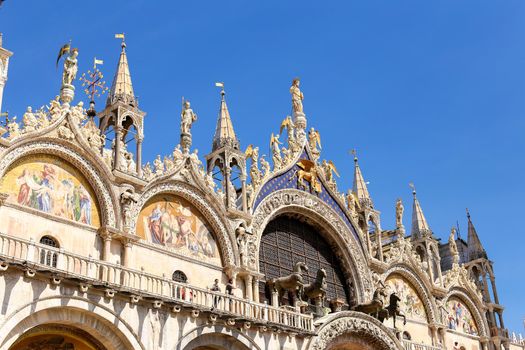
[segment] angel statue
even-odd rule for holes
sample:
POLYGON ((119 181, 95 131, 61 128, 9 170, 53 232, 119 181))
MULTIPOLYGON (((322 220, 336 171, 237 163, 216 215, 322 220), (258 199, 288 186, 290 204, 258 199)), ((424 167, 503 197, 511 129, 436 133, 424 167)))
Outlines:
POLYGON ((272 157, 274 165, 274 170, 281 168, 282 164, 281 151, 279 145, 283 144, 279 141, 279 135, 274 135, 272 132, 270 142, 270 146, 272 153, 272 157))
POLYGON ((62 80, 62 85, 64 86, 68 85, 71 86, 73 81, 76 77, 78 69, 77 62, 78 53, 78 49, 76 48, 71 49, 69 42, 63 46, 60 50, 57 59, 57 66, 61 58, 67 54, 70 54, 64 61, 64 68, 62 80))
POLYGON ((356 196, 350 188, 347 193, 346 200, 347 198, 347 204, 348 208, 351 213, 353 218, 357 220, 358 216, 358 210, 360 210, 360 204, 356 197, 356 196))
POLYGON ((279 132, 280 136, 286 127, 287 132, 288 148, 294 151, 296 147, 295 129, 291 116, 287 116, 282 122, 280 128, 280 132, 279 132))
POLYGON ((264 158, 265 156, 266 155, 262 155, 260 159, 261 164, 263 173, 262 174, 263 177, 265 177, 270 174, 271 170, 270 163, 264 158))
POLYGON ((309 132, 309 145, 312 152, 319 154, 319 150, 322 149, 321 143, 320 134, 318 130, 316 130, 312 127, 309 132), (318 151, 317 147, 318 145, 319 149, 318 151))
POLYGON ((301 186, 304 190, 306 187, 303 180, 305 180, 310 183, 310 189, 318 193, 322 192, 321 184, 318 179, 318 167, 315 163, 310 160, 306 159, 302 159, 296 164, 301 168, 295 172, 294 176, 298 175, 297 176, 298 186, 301 186))
POLYGON ((250 176, 255 187, 257 187, 260 183, 261 177, 261 173, 258 166, 259 149, 258 147, 254 147, 250 144, 247 149, 246 148, 245 155, 246 157, 251 159, 252 161, 250 168, 250 176))
POLYGON ((396 202, 396 227, 399 228, 403 227, 403 223, 402 222, 403 218, 404 208, 401 198, 398 198, 396 202))
POLYGON ((322 165, 323 170, 325 175, 325 179, 331 184, 335 183, 335 180, 333 176, 333 173, 335 173, 337 177, 340 177, 335 166, 331 160, 327 162, 326 160, 323 160, 322 165))
POLYGON ((190 134, 190 130, 193 123, 197 120, 197 116, 190 107, 190 101, 186 100, 183 104, 183 109, 181 113, 181 133, 184 134, 190 134))
POLYGON ((304 96, 299 87, 300 85, 300 80, 299 78, 295 78, 292 82, 292 86, 290 87, 290 91, 292 98, 292 106, 294 113, 303 113, 303 106, 302 102, 304 98, 304 96))

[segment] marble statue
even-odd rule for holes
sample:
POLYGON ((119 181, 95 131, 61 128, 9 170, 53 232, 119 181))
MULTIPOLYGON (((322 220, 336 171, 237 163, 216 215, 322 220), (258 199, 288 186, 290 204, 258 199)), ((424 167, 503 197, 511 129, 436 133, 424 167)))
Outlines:
POLYGON ((401 198, 398 198, 396 202, 396 227, 399 228, 403 227, 403 223, 402 222, 403 218, 404 208, 401 198))
POLYGON ((78 63, 77 59, 78 55, 78 49, 74 48, 70 51, 69 55, 64 61, 64 67, 62 81, 63 86, 72 85, 73 81, 76 77, 78 69, 78 63))
POLYGON ((190 131, 193 123, 197 120, 197 116, 190 107, 190 101, 185 101, 184 104, 183 109, 181 113, 181 133, 186 134, 190 134, 190 131))
POLYGON ((160 154, 159 156, 158 154, 153 163, 155 171, 155 175, 158 176, 162 175, 164 171, 164 164, 162 160, 160 154))
POLYGON ((297 143, 295 135, 295 128, 291 117, 289 116, 288 116, 282 121, 280 129, 280 133, 281 135, 285 128, 287 131, 287 136, 288 148, 292 150, 292 151, 296 151, 297 147, 297 143))
POLYGON ((279 145, 283 144, 279 141, 279 135, 274 135, 272 132, 270 143, 270 147, 272 151, 272 158, 274 165, 274 170, 276 170, 280 169, 282 165, 281 150, 279 146, 279 145))
POLYGON ((32 109, 29 105, 26 111, 23 116, 23 128, 24 132, 31 132, 36 130, 38 126, 38 121, 33 112, 32 113, 32 109))
POLYGON ((148 161, 143 167, 143 177, 147 180, 148 180, 152 179, 154 175, 153 172, 151 165, 148 161))
POLYGON ((253 145, 249 145, 245 152, 246 157, 250 159, 251 159, 250 174, 251 180, 255 187, 256 187, 260 184, 261 180, 261 173, 258 166, 259 151, 259 147, 253 147, 253 145))
POLYGON ((10 140, 15 138, 19 136, 20 134, 20 129, 19 125, 16 121, 16 117, 14 117, 7 125, 8 130, 9 134, 9 137, 8 137, 10 140))
POLYGON ((168 156, 165 156, 164 159, 164 164, 166 171, 168 171, 172 170, 175 166, 174 162, 172 158, 168 156))
POLYGON ((455 265, 459 264, 459 254, 457 246, 455 240, 456 233, 456 229, 452 227, 449 237, 448 244, 449 242, 449 247, 452 258, 453 264, 455 265))
POLYGON ((181 150, 181 145, 179 144, 177 144, 172 153, 173 159, 176 166, 184 159, 184 156, 181 150))
POLYGON ((211 173, 206 173, 204 179, 207 186, 211 191, 215 191, 216 184, 211 173))
POLYGON ((130 173, 136 173, 136 164, 135 162, 133 153, 129 152, 126 152, 125 154, 126 166, 126 170, 130 173))
POLYGON ((62 113, 62 107, 60 103, 60 96, 57 95, 54 100, 53 99, 50 103, 50 105, 48 108, 51 118, 52 121, 58 118, 62 113))
POLYGON ((302 102, 304 98, 304 96, 299 87, 300 86, 300 82, 299 78, 295 78, 292 82, 292 86, 290 87, 290 91, 292 99, 292 107, 294 112, 297 113, 303 113, 303 104, 302 102))
POLYGON ((264 158, 265 156, 264 154, 262 157, 261 155, 260 161, 262 169, 262 176, 265 177, 270 174, 271 170, 271 167, 269 162, 264 158))

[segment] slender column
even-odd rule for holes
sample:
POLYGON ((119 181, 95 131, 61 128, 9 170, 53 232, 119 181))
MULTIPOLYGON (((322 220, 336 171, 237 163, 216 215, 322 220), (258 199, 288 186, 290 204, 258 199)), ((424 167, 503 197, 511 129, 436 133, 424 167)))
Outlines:
MULTIPOLYGON (((231 171, 227 166, 225 163, 224 174, 224 192, 226 196, 226 205, 227 209, 232 207, 230 189, 230 179, 231 171)), ((233 206, 235 206, 235 203, 233 203, 233 206)))
POLYGON ((242 193, 242 199, 243 211, 246 212, 248 211, 247 201, 246 186, 246 175, 244 174, 241 175, 242 193))
POLYGON ((432 284, 435 279, 434 273, 433 270, 433 265, 431 261, 431 253, 429 248, 427 244, 427 242, 425 242, 425 248, 427 259, 427 266, 430 278, 431 278, 432 284))
POLYGON ((253 279, 253 301, 259 303, 259 277, 258 279, 257 277, 253 279))
POLYGON ((376 225, 376 241, 378 249, 378 260, 383 261, 382 240, 381 231, 381 228, 378 226, 380 225, 376 225))
POLYGON ((130 267, 131 253, 132 246, 132 242, 131 241, 126 239, 123 244, 124 248, 122 261, 124 267, 130 267))
POLYGON ((114 160, 114 164, 113 168, 115 169, 119 169, 120 164, 121 160, 120 161, 121 154, 120 150, 122 146, 121 144, 122 142, 122 127, 118 126, 114 126, 115 135, 115 139, 114 160))
POLYGON ((3 92, 5 84, 5 79, 1 78, 2 73, 0 70, 0 113, 2 110, 2 102, 3 92))
POLYGON ((253 288, 252 284, 253 278, 251 275, 246 275, 245 278, 245 283, 246 299, 250 300, 248 301, 253 301, 253 288))
POLYGON ((495 304, 499 304, 499 298, 497 292, 495 280, 495 277, 490 276, 490 277, 492 288, 493 293, 494 301, 495 304))
POLYGON ((142 177, 142 147, 143 137, 138 137, 138 135, 137 134, 136 143, 136 169, 137 175, 138 177, 142 177))

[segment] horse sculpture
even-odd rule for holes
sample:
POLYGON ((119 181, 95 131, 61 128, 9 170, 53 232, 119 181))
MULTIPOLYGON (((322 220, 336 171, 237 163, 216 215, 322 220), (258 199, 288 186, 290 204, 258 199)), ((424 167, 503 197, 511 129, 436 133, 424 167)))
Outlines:
POLYGON ((396 316, 399 316, 403 318, 403 325, 406 325, 406 316, 401 312, 399 307, 399 303, 401 300, 394 291, 390 296, 389 299, 389 304, 387 308, 388 312, 388 316, 393 317, 393 327, 396 328, 396 316))
POLYGON ((308 272, 308 268, 304 262, 297 262, 294 267, 293 273, 287 276, 272 279, 267 282, 269 291, 278 293, 278 300, 281 305, 283 296, 285 291, 288 291, 294 293, 296 297, 300 299, 302 296, 304 287, 302 273, 308 272))
POLYGON ((323 299, 325 298, 327 288, 327 284, 326 280, 327 276, 326 270, 321 268, 317 272, 316 280, 304 286, 303 300, 306 301, 319 297, 323 299))
POLYGON ((382 322, 386 318, 388 318, 388 314, 387 310, 385 310, 383 306, 383 302, 382 298, 387 296, 386 292, 384 287, 380 286, 374 291, 373 297, 371 302, 364 304, 357 305, 352 309, 355 311, 361 312, 372 316, 378 319, 382 322))

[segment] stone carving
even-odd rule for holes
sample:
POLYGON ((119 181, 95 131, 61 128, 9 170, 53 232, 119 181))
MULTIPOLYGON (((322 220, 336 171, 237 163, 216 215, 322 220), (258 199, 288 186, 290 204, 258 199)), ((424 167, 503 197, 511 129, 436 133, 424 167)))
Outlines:
POLYGON ((204 178, 206 186, 213 192, 215 191, 216 184, 211 173, 206 173, 204 178))
POLYGON ((359 212, 361 209, 360 204, 356 197, 356 196, 350 188, 347 192, 346 198, 347 202, 347 207, 350 212, 351 216, 354 220, 356 223, 358 220, 359 216, 359 212))
POLYGON ((252 181, 253 187, 257 188, 261 183, 261 173, 258 166, 259 151, 259 147, 253 147, 253 145, 249 145, 245 152, 245 156, 251 160, 250 172, 250 176, 252 181))
POLYGON ((292 87, 291 85, 290 90, 292 101, 292 108, 295 113, 303 113, 303 104, 302 102, 304 98, 304 96, 299 87, 300 85, 300 80, 299 78, 295 78, 292 82, 292 87))
POLYGON ((265 156, 264 154, 262 157, 261 155, 260 161, 262 169, 262 176, 263 178, 267 176, 271 173, 271 167, 269 162, 264 158, 265 156))
POLYGON ((70 108, 71 113, 70 114, 71 117, 73 122, 77 125, 81 122, 85 120, 87 117, 85 109, 83 107, 83 103, 81 100, 77 105, 70 108))
POLYGON ((181 113, 181 133, 186 134, 191 134, 191 128, 193 123, 197 120, 197 116, 190 107, 190 101, 186 100, 183 104, 183 109, 181 113))
POLYGON ((326 160, 323 160, 322 164, 322 168, 325 176, 325 178, 329 184, 335 184, 335 180, 333 176, 334 172, 337 177, 341 176, 337 173, 337 170, 335 166, 331 160, 327 162, 326 160))
POLYGON ((173 160, 175 164, 175 166, 177 166, 183 161, 184 157, 183 153, 182 153, 180 144, 178 144, 174 149, 172 153, 173 160))
POLYGON ((158 154, 153 163, 155 171, 155 176, 161 176, 164 172, 164 164, 162 160, 160 154, 159 156, 158 154))
POLYGON ((64 122, 63 124, 59 126, 57 130, 58 136, 64 139, 68 140, 72 140, 75 138, 74 134, 71 130, 69 126, 68 122, 64 122))
POLYGON ((236 208, 237 204, 236 203, 237 199, 237 195, 235 187, 231 181, 227 179, 226 184, 228 188, 228 192, 227 190, 229 203, 230 208, 236 208))
POLYGON ((19 135, 20 137, 20 129, 19 125, 16 121, 16 117, 14 117, 7 125, 9 135, 8 139, 11 140, 17 138, 19 135))
POLYGON ((317 132, 312 126, 308 134, 308 140, 310 149, 315 162, 316 162, 320 155, 320 150, 322 149, 321 144, 320 134, 318 130, 317 132))
POLYGON ((291 116, 287 116, 282 122, 280 128, 280 132, 279 134, 281 135, 285 128, 287 131, 287 135, 288 149, 289 149, 294 153, 298 151, 299 150, 298 148, 299 144, 296 139, 295 132, 295 127, 292 120, 291 116))
POLYGON ((168 156, 164 156, 164 161, 163 159, 164 166, 166 170, 166 172, 169 172, 174 169, 175 165, 175 164, 172 158, 168 156))
POLYGON ((456 229, 453 227, 451 230, 448 241, 450 252, 452 257, 453 265, 455 265, 459 264, 459 254, 457 246, 455 240, 456 233, 456 229))
POLYGON ((62 107, 59 100, 60 98, 61 97, 57 95, 54 100, 53 99, 50 103, 50 105, 48 108, 49 114, 50 112, 51 120, 53 121, 59 118, 62 114, 62 107))
POLYGON ((140 197, 131 187, 122 192, 120 196, 120 200, 122 208, 123 222, 123 228, 126 233, 130 233, 129 232, 131 226, 132 218, 132 211, 133 207, 138 201, 140 197))
POLYGON ((329 318, 323 326, 319 330, 317 336, 313 338, 309 350, 323 350, 329 348, 331 343, 343 335, 351 335, 355 334, 358 338, 363 339, 375 349, 382 350, 402 350, 403 348, 392 332, 376 320, 368 316, 356 312, 348 311, 336 314, 329 318))
POLYGON ((280 145, 282 144, 279 140, 279 135, 274 135, 272 132, 270 142, 270 148, 272 152, 272 157, 274 168, 274 172, 282 167, 282 161, 280 145))
POLYGON ((403 224, 403 219, 404 207, 401 198, 398 198, 396 202, 396 228, 400 228, 404 227, 403 224))
POLYGON ((62 81, 62 85, 65 86, 72 85, 73 80, 75 79, 78 71, 77 62, 78 53, 78 49, 74 48, 71 49, 68 57, 64 61, 62 81))
POLYGON ((152 179, 155 175, 153 172, 151 165, 148 161, 143 167, 143 177, 148 181, 152 179))
POLYGON ((251 268, 255 268, 256 264, 256 249, 255 240, 252 234, 247 232, 246 225, 244 222, 241 222, 236 230, 236 238, 238 246, 241 266, 251 268))
POLYGON ((32 107, 28 106, 26 111, 23 116, 23 129, 25 133, 28 133, 36 130, 38 126, 38 121, 33 112, 32 111, 32 107))
POLYGON ((82 131, 90 147, 95 153, 100 154, 101 150, 105 143, 105 135, 101 133, 99 128, 96 125, 93 119, 89 119, 83 127, 82 131))

